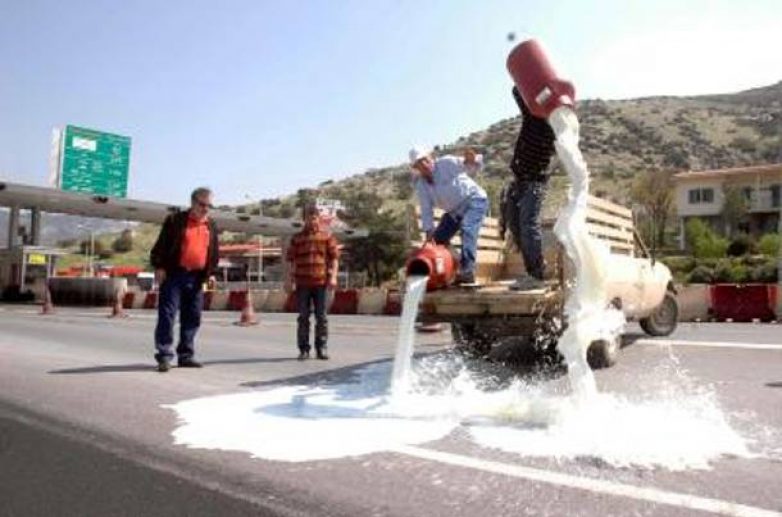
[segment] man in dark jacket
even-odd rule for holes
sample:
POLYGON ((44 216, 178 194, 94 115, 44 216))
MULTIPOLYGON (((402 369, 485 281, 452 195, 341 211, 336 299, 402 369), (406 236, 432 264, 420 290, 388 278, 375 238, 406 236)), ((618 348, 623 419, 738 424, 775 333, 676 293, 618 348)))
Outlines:
POLYGON ((527 275, 519 279, 511 288, 522 290, 543 288, 545 271, 542 246, 541 210, 546 191, 552 157, 555 151, 554 144, 555 136, 547 121, 531 114, 516 86, 512 92, 521 112, 522 126, 519 133, 510 167, 514 175, 514 180, 503 190, 503 218, 509 228, 522 255, 527 275))
POLYGON ((160 287, 158 306, 158 319, 155 332, 156 358, 159 372, 167 372, 170 368, 172 359, 173 331, 177 311, 180 311, 180 335, 176 353, 179 367, 199 368, 203 365, 194 359, 194 338, 200 326, 203 301, 203 283, 211 279, 219 258, 218 229, 208 215, 212 205, 212 192, 206 188, 198 188, 191 193, 191 206, 189 210, 172 214, 167 217, 150 255, 150 261, 155 270, 155 278, 160 287))

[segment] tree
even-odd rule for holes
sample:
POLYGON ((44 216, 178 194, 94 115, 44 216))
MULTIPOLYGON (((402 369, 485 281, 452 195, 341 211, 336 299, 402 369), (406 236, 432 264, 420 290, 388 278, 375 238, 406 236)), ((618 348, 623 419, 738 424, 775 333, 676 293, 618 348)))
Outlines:
POLYGON ((113 251, 117 253, 126 253, 132 251, 134 242, 133 241, 133 233, 131 229, 126 229, 113 241, 112 246, 113 251))
POLYGON ((347 210, 340 214, 340 218, 350 225, 367 229, 369 233, 368 237, 347 240, 345 262, 352 270, 366 272, 370 284, 377 286, 394 277, 398 269, 404 265, 407 249, 405 238, 405 222, 403 217, 388 211, 381 211, 383 198, 373 192, 360 191, 352 194, 344 201, 347 210))
POLYGON ((634 201, 642 206, 648 218, 647 233, 644 237, 655 248, 664 246, 666 226, 672 215, 673 197, 672 171, 667 170, 651 169, 636 177, 630 193, 634 201))
POLYGON ((726 185, 723 190, 724 199, 723 203, 722 216, 728 237, 732 236, 734 232, 738 229, 740 224, 744 221, 748 211, 748 200, 742 188, 732 185, 726 185))

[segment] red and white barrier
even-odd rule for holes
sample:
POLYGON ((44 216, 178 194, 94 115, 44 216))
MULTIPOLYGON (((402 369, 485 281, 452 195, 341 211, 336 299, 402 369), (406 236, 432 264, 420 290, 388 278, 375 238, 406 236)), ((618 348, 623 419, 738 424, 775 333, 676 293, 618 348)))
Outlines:
MULTIPOLYGON (((782 294, 774 284, 723 285, 691 284, 677 287, 680 321, 704 321, 715 320, 750 321, 755 320, 774 321, 777 300, 782 294)), ((395 315, 401 314, 402 296, 399 291, 380 288, 337 290, 331 297, 330 310, 332 314, 395 315)), ((260 312, 295 312, 295 294, 279 290, 252 290, 253 308, 260 312)), ((240 311, 245 306, 246 290, 210 291, 205 293, 204 310, 231 311, 240 311)), ((127 309, 153 309, 157 307, 158 293, 130 290, 124 296, 123 307, 127 309)))

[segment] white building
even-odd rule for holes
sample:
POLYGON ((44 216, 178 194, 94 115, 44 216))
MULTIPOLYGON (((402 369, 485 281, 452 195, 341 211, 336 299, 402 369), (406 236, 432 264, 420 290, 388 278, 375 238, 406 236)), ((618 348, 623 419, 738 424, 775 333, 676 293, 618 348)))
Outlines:
POLYGON ((757 235, 777 230, 780 218, 782 187, 782 164, 774 164, 717 170, 684 172, 674 175, 675 193, 675 203, 679 220, 681 241, 683 247, 684 226, 689 219, 696 217, 705 221, 721 234, 726 234, 730 231, 722 215, 725 202, 725 192, 728 187, 737 188, 743 194, 747 204, 747 213, 745 219, 738 224, 741 231, 757 235))

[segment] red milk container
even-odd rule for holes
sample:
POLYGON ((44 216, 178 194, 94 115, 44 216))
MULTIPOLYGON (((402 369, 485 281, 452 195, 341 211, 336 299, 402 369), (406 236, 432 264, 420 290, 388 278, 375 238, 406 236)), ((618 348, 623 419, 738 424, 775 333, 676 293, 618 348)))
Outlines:
POLYGON ((557 75, 539 43, 534 38, 518 44, 510 53, 507 60, 507 68, 523 99, 533 115, 540 118, 547 119, 556 108, 563 106, 574 107, 575 99, 575 88, 570 82, 560 79, 557 75))
POLYGON ((458 267, 456 259, 448 247, 441 245, 427 243, 418 250, 414 252, 408 260, 406 267, 407 276, 428 276, 427 289, 429 291, 444 288, 451 284, 455 278, 458 267))

